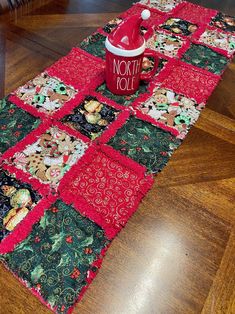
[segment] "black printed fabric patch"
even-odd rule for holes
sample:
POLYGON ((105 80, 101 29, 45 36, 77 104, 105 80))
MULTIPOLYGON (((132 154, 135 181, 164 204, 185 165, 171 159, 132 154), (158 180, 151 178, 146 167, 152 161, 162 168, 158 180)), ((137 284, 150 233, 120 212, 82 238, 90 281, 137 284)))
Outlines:
POLYGON ((108 125, 114 121, 117 116, 119 112, 118 110, 99 101, 96 97, 87 96, 83 102, 73 110, 70 114, 63 117, 61 121, 72 128, 80 132, 93 140, 101 135, 108 125))
POLYGON ((41 197, 38 193, 33 190, 29 184, 23 183, 17 180, 6 172, 0 169, 0 242, 10 233, 11 233, 18 224, 26 217, 29 212, 39 201, 41 197))
POLYGON ((217 27, 225 31, 230 32, 235 32, 235 17, 224 14, 221 12, 220 12, 211 20, 210 25, 217 27))
POLYGON ((177 18, 169 18, 165 23, 161 25, 161 28, 172 32, 175 34, 183 35, 188 36, 195 32, 198 28, 198 26, 187 21, 177 18))

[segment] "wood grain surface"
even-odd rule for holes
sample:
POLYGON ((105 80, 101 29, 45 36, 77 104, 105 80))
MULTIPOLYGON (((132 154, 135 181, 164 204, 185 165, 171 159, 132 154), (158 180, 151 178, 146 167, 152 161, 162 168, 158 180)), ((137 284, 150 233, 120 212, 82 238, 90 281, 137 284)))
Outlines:
MULTIPOLYGON (((131 218, 126 227, 113 242, 104 261, 102 268, 82 300, 75 308, 74 314, 189 314, 193 313, 214 314, 235 314, 235 308, 235 140, 235 63, 231 63, 225 72, 222 80, 210 98, 207 107, 202 113, 196 125, 191 130, 185 141, 175 153, 163 171, 156 177, 154 186, 144 199, 135 215, 131 218)), ((0 97, 6 95, 17 87, 33 77, 60 57, 66 54, 71 48, 106 22, 131 6, 133 0, 69 0, 41 0, 30 2, 21 8, 0 16, 0 97)), ((42 314, 51 313, 41 303, 8 272, 0 266, 0 314, 42 314)), ((194 3, 221 10, 235 16, 235 0, 195 0, 194 3)))

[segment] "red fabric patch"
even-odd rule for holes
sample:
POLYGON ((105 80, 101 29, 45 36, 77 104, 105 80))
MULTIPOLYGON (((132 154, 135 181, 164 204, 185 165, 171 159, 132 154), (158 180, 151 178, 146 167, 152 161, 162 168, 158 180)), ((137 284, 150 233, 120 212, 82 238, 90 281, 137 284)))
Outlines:
POLYGON ((73 48, 69 54, 64 57, 60 59, 50 67, 45 70, 50 75, 60 79, 66 84, 72 86, 77 89, 81 90, 85 88, 95 88, 104 81, 104 76, 105 62, 101 59, 91 55, 82 50, 78 48, 73 48))
POLYGON ((196 24, 200 23, 204 24, 208 24, 210 21, 212 17, 216 15, 217 11, 212 9, 206 8, 189 2, 185 2, 180 5, 183 8, 179 8, 176 14, 175 13, 175 17, 184 19, 188 21, 192 22, 196 24))
POLYGON ((97 150, 92 150, 82 159, 62 181, 59 190, 61 198, 68 203, 73 203, 73 205, 79 212, 92 220, 102 227, 109 238, 113 238, 121 229, 126 223, 129 218, 136 210, 141 199, 152 186, 153 180, 151 176, 145 176, 145 168, 123 156, 109 146, 102 146, 102 148, 97 150))
POLYGON ((141 26, 157 25, 161 24, 166 19, 166 15, 164 13, 156 12, 155 10, 151 10, 151 9, 145 6, 140 4, 135 4, 137 5, 134 5, 128 10, 121 15, 122 18, 125 18, 129 16, 137 14, 141 14, 144 9, 148 9, 149 10, 151 14, 149 19, 142 22, 141 26))
POLYGON ((187 64, 181 61, 175 61, 168 66, 164 72, 157 77, 158 82, 159 82, 161 87, 165 87, 171 89, 176 92, 184 95, 187 97, 194 99, 199 103, 204 102, 208 99, 218 83, 220 79, 220 77, 207 71, 187 64))

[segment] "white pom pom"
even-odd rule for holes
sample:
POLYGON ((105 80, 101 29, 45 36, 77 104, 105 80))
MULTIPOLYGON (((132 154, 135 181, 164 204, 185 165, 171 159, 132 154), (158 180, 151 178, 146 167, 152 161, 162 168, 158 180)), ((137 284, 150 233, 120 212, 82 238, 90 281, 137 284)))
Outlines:
POLYGON ((143 20, 147 20, 150 16, 150 11, 146 9, 142 11, 141 16, 143 20))

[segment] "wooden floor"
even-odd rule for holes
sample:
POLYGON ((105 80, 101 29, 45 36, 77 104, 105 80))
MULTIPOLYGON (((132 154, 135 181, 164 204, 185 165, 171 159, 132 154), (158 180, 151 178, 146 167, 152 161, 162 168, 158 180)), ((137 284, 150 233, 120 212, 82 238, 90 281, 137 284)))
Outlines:
MULTIPOLYGON (((214 314, 235 313, 235 192, 235 63, 231 63, 223 76, 223 79, 211 97, 206 109, 202 113, 198 122, 162 172, 156 179, 153 188, 144 199, 138 211, 131 219, 125 228, 114 241, 106 257, 100 272, 80 303, 76 307, 73 313, 88 314, 189 314, 193 313, 214 314)), ((67 52, 75 45, 101 25, 129 7, 133 0, 53 0, 39 0, 0 18, 0 97, 5 95, 37 74, 67 52)), ((0 314, 42 314, 51 313, 40 302, 9 273, 0 267, 0 314)), ((191 2, 218 9, 235 16, 235 0, 210 0, 196 1, 191 2)))

